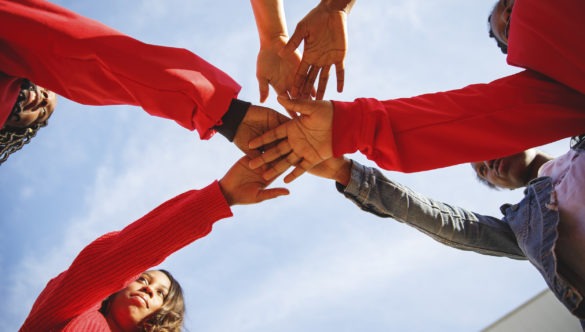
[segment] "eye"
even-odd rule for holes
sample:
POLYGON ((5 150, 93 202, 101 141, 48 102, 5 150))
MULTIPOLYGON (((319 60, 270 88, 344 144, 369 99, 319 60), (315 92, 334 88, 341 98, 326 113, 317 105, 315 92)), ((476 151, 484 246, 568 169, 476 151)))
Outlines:
POLYGON ((163 299, 167 298, 166 297, 166 294, 163 292, 165 291, 163 291, 159 289, 160 290, 157 290, 158 297, 159 296, 163 299))
POLYGON ((136 281, 146 285, 148 285, 148 282, 146 278, 142 276, 138 278, 137 279, 136 281))
POLYGON ((485 178, 487 170, 486 165, 482 163, 477 167, 476 172, 480 178, 485 178))
POLYGON ((41 107, 43 108, 47 106, 48 105, 48 101, 45 99, 43 99, 37 106, 37 107, 41 107))

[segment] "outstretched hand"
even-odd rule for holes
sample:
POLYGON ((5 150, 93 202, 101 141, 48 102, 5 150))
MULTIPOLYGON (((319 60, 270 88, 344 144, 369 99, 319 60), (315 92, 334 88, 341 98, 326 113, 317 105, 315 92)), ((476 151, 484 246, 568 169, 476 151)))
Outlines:
POLYGON ((314 87, 315 80, 319 77, 316 99, 321 100, 324 95, 329 76, 330 67, 335 64, 337 83, 337 91, 342 93, 344 84, 344 62, 347 50, 347 30, 346 26, 347 14, 344 10, 329 9, 324 2, 321 2, 298 23, 294 32, 281 54, 292 54, 304 40, 304 48, 301 62, 296 72, 291 93, 292 98, 308 98, 314 87))
POLYGON ((267 148, 264 153, 256 157, 250 161, 250 167, 254 169, 261 167, 268 167, 263 176, 267 179, 272 179, 283 173, 291 166, 296 166, 284 179, 285 183, 290 183, 317 164, 332 157, 332 132, 333 106, 330 101, 292 100, 281 96, 277 100, 290 112, 301 114, 300 115, 250 141, 249 148, 256 149, 272 144, 277 144, 267 148))
MULTIPOLYGON (((267 47, 262 46, 257 57, 257 69, 256 74, 259 85, 260 101, 262 103, 269 97, 269 85, 273 87, 277 95, 291 95, 294 81, 295 73, 301 62, 301 56, 299 51, 293 49, 293 52, 281 53, 287 42, 287 38, 280 37, 271 41, 267 47)), ((310 91, 311 96, 315 95, 314 89, 310 91)))
POLYGON ((288 195, 289 191, 285 188, 277 188, 265 189, 272 181, 266 180, 262 177, 262 168, 254 170, 249 167, 249 157, 244 156, 233 165, 219 182, 220 187, 229 205, 248 204, 252 204, 275 198, 284 195, 288 195))

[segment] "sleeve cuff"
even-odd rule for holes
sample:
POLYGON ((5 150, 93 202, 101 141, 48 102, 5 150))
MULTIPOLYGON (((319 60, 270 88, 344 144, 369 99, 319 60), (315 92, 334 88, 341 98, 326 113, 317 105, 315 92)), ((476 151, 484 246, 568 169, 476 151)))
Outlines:
POLYGON ((341 183, 336 182, 336 189, 341 193, 347 196, 359 197, 362 190, 363 184, 365 183, 366 171, 366 167, 354 160, 350 160, 352 161, 351 172, 350 180, 347 186, 343 186, 341 183))
POLYGON ((240 124, 245 116, 251 104, 250 102, 246 102, 235 98, 231 102, 229 108, 222 118, 220 123, 212 128, 225 137, 231 142, 233 142, 235 136, 238 128, 240 124))

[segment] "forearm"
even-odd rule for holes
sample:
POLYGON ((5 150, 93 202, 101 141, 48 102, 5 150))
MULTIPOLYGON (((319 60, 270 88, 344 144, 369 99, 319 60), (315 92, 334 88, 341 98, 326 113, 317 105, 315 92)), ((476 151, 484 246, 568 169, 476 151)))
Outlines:
POLYGON ((333 135, 333 155, 338 156, 359 151, 385 169, 406 172, 416 172, 468 162, 493 159, 581 133, 585 119, 585 96, 562 85, 534 73, 526 71, 486 84, 475 84, 462 89, 383 101, 362 98, 352 102, 334 102, 333 135))
POLYGON ((97 305, 108 296, 122 288, 139 274, 150 268, 159 264, 169 255, 210 232, 213 224, 219 219, 231 216, 231 212, 216 182, 203 189, 190 191, 169 200, 120 231, 106 234, 94 241, 82 250, 68 269, 56 279, 41 293, 24 325, 38 327, 38 330, 47 330, 97 305))
POLYGON ((347 187, 337 186, 341 192, 363 210, 384 218, 391 218, 414 227, 438 241, 446 245, 460 249, 473 251, 484 254, 504 256, 523 260, 524 256, 518 246, 514 234, 507 224, 499 219, 487 216, 483 216, 470 211, 433 200, 424 196, 388 179, 376 169, 363 166, 353 161, 351 179, 347 187))
POLYGON ((288 38, 288 33, 286 25, 286 19, 284 10, 282 0, 250 0, 252 7, 260 40, 260 44, 261 48, 270 46, 275 41, 286 39, 288 38))
POLYGON ((228 75, 188 50, 144 43, 93 20, 46 1, 29 0, 13 1, 0 0, 0 70, 12 76, 25 77, 37 84, 82 104, 101 105, 125 104, 139 106, 152 115, 174 120, 182 126, 191 130, 197 129, 202 138, 208 138, 212 135, 211 127, 218 123, 233 99, 239 94, 240 86, 228 75))

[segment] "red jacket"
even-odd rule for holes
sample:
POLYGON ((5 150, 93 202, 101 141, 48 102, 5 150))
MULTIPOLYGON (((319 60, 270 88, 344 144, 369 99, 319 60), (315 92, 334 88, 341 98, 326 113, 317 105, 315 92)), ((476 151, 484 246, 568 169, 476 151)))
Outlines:
POLYGON ((118 232, 109 233, 97 239, 82 250, 68 269, 50 281, 38 297, 20 331, 85 331, 89 332, 110 331, 105 319, 98 311, 102 301, 110 295, 122 289, 143 272, 161 263, 167 256, 209 233, 215 221, 233 215, 217 183, 215 182, 203 189, 188 191, 164 203, 140 219, 118 232))
MULTIPOLYGON (((213 132, 209 129, 219 122, 232 100, 239 93, 240 87, 232 78, 196 55, 184 49, 145 44, 104 25, 46 1, 36 0, 0 0, 0 71, 12 78, 25 78, 71 100, 87 105, 108 105, 123 104, 140 106, 150 114, 174 120, 187 129, 197 129, 202 138, 209 138, 213 132)), ((2 127, 17 98, 13 82, 7 82, 0 77, 0 128, 2 127)))
POLYGON ((334 102, 333 137, 333 151, 335 156, 360 151, 384 169, 406 172, 415 172, 467 162, 487 160, 513 154, 526 149, 585 132, 585 18, 585 2, 581 0, 542 1, 538 0, 516 0, 513 9, 509 34, 508 63, 528 70, 485 84, 475 84, 462 89, 393 100, 357 99, 353 102, 334 102))

